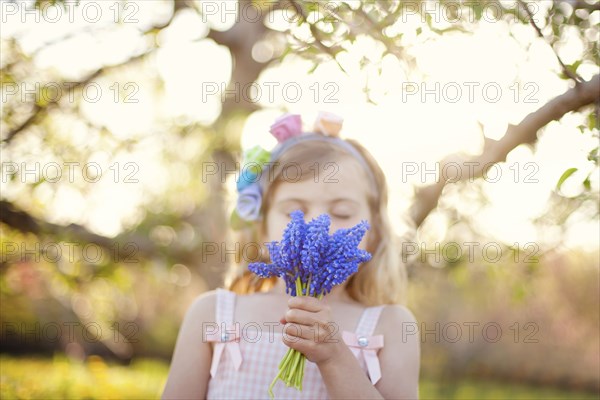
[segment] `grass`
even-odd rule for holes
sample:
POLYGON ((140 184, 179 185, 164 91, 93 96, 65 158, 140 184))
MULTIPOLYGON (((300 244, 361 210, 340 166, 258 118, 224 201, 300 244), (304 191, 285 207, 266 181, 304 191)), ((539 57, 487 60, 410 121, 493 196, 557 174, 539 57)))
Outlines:
POLYGON ((0 359, 0 399, 27 399, 31 398, 58 399, 144 399, 159 398, 168 373, 168 366, 164 361, 150 360, 143 360, 133 361, 130 366, 108 364, 101 358, 97 356, 91 356, 84 362, 73 361, 63 356, 56 356, 52 359, 14 357, 2 355, 0 359))
MULTIPOLYGON (((106 363, 101 357, 91 356, 84 362, 73 361, 60 354, 51 359, 35 357, 17 357, 0 355, 0 399, 23 399, 28 398, 55 399, 156 399, 160 397, 168 372, 168 366, 164 361, 145 359, 133 361, 130 366, 124 366, 106 363)), ((438 383, 432 380, 422 379, 420 386, 421 400, 437 399, 597 399, 599 394, 561 391, 556 389, 469 380, 458 381, 454 384, 438 383)))
POLYGON ((452 385, 446 384, 440 384, 430 380, 421 380, 420 385, 420 400, 441 399, 461 399, 486 400, 507 399, 534 400, 541 399, 546 400, 579 399, 586 400, 599 399, 598 394, 583 392, 571 392, 549 387, 530 386, 519 384, 492 382, 494 381, 477 381, 468 379, 459 381, 452 385))

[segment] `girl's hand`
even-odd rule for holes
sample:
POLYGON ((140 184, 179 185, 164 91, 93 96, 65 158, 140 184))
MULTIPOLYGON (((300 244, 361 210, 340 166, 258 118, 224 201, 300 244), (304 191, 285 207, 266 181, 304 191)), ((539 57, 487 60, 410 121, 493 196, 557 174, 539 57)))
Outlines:
POLYGON ((288 303, 289 309, 280 321, 285 325, 283 331, 283 341, 287 346, 303 353, 309 361, 319 364, 330 362, 336 355, 340 354, 341 346, 345 346, 337 325, 333 321, 331 310, 323 301, 311 296, 290 297, 288 303))

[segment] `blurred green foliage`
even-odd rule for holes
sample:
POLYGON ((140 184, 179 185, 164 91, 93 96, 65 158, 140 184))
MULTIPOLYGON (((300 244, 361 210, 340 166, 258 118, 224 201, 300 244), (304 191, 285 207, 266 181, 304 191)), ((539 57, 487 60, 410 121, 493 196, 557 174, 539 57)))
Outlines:
MULTIPOLYGON (((129 367, 107 363, 99 357, 92 356, 84 362, 76 362, 58 354, 53 359, 35 358, 18 358, 7 356, 1 356, 2 371, 0 377, 0 398, 5 399, 51 399, 55 398, 84 399, 146 399, 159 398, 167 378, 168 366, 164 361, 149 359, 134 360, 129 367)), ((597 395, 590 393, 565 391, 532 386, 499 383, 482 380, 460 380, 447 382, 425 379, 420 383, 420 398, 424 400, 435 399, 475 399, 479 400, 496 399, 595 399, 597 395)))
POLYGON ((563 386, 575 389, 600 390, 599 376, 600 368, 598 335, 600 294, 597 289, 599 275, 597 254, 563 254, 549 252, 541 256, 538 263, 489 263, 479 262, 443 267, 441 272, 422 266, 412 270, 409 291, 411 308, 417 317, 421 340, 421 374, 428 379, 449 381, 466 377, 477 379, 498 379, 518 383, 533 383, 549 386, 563 386))
POLYGON ((129 366, 108 364, 99 356, 91 356, 83 362, 74 361, 63 355, 57 354, 53 359, 38 358, 18 358, 4 355, 0 357, 2 368, 0 380, 0 398, 5 399, 23 399, 27 398, 50 399, 125 399, 142 398, 147 399, 158 398, 166 381, 166 375, 168 371, 168 365, 162 361, 147 359, 134 360, 129 366))

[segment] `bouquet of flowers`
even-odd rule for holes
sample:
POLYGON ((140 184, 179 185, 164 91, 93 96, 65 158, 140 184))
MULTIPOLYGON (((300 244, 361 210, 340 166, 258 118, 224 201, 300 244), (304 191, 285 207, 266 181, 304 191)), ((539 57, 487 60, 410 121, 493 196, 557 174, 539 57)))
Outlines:
MULTIPOLYGON (((306 223, 302 211, 298 210, 291 213, 291 220, 285 228, 281 242, 274 241, 267 244, 272 264, 258 262, 249 264, 249 269, 261 277, 278 276, 285 280, 287 293, 293 296, 312 296, 320 299, 331 290, 333 286, 340 284, 358 270, 358 264, 371 260, 371 253, 357 248, 369 226, 366 220, 351 228, 341 229, 329 236, 330 220, 328 214, 323 214, 306 223)), ((269 387, 269 395, 273 398, 272 390, 278 379, 301 391, 306 357, 296 350, 290 348, 279 365, 279 372, 269 387)))

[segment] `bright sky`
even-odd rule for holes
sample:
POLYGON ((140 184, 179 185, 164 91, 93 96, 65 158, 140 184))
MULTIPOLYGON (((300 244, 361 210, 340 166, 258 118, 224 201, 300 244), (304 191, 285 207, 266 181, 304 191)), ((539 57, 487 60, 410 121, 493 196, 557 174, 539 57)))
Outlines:
MULTIPOLYGON (((509 124, 517 121, 569 88, 569 83, 557 77, 558 64, 549 46, 537 37, 531 26, 482 21, 471 34, 449 33, 438 38, 425 32, 417 38, 414 33, 420 22, 416 16, 396 25, 391 29, 404 33, 405 53, 417 59, 418 71, 408 73, 394 56, 381 57, 383 49, 368 37, 361 37, 337 59, 349 74, 342 73, 335 62, 322 62, 312 75, 307 73, 313 64, 290 54, 281 66, 266 70, 259 80, 260 96, 254 97, 264 109, 251 115, 243 128, 242 145, 245 149, 258 144, 270 149, 275 143, 267 129, 283 110, 301 114, 308 130, 319 110, 331 111, 345 118, 342 135, 360 140, 374 154, 386 172, 391 189, 390 212, 393 219, 407 212, 412 186, 432 182, 432 175, 422 175, 444 156, 461 151, 471 154, 479 152, 483 143, 479 123, 485 136, 498 139, 509 124), (366 101, 364 88, 368 85, 374 105, 366 101), (367 67, 360 69, 361 60, 367 60, 367 67), (269 87, 273 88, 274 98, 269 99, 269 87)), ((210 125, 220 113, 220 96, 210 91, 224 87, 230 78, 232 62, 228 50, 205 38, 209 25, 224 30, 234 21, 212 17, 205 20, 187 9, 158 38, 161 47, 142 69, 128 69, 120 81, 121 96, 131 95, 138 103, 114 102, 114 82, 96 80, 103 93, 98 102, 85 101, 82 110, 89 119, 110 129, 118 139, 143 138, 142 144, 118 161, 120 174, 133 173, 139 184, 116 183, 104 178, 84 195, 69 185, 62 185, 55 195, 41 184, 32 201, 46 206, 51 219, 60 222, 83 222, 101 234, 114 235, 140 217, 145 192, 159 193, 170 185, 170 177, 158 161, 163 144, 159 130, 172 121, 198 121, 210 125), (165 96, 152 93, 156 73, 164 80, 165 96), (135 162, 140 170, 126 169, 127 162, 135 162), (124 87, 126 82, 135 82, 136 86, 124 87)), ((526 147, 516 148, 483 187, 492 202, 475 211, 468 202, 451 193, 447 199, 474 216, 479 229, 504 242, 559 244, 557 233, 537 230, 531 220, 543 213, 558 178, 567 167, 580 169, 563 186, 563 193, 572 197, 583 191, 580 183, 593 167, 585 158, 593 145, 591 135, 581 135, 576 127, 584 122, 581 114, 571 114, 545 128, 534 154, 526 147)), ((107 62, 117 63, 145 47, 139 31, 166 19, 170 13, 166 1, 128 3, 100 2, 83 10, 73 9, 73 23, 65 14, 54 23, 25 13, 23 3, 16 9, 2 1, 2 39, 15 37, 27 53, 70 32, 88 29, 39 52, 35 59, 38 67, 73 79, 107 62), (139 20, 111 28, 117 11, 124 18, 139 20), (97 6, 100 18, 92 24, 97 6)), ((597 221, 589 221, 583 209, 568 221, 568 234, 561 246, 596 249, 600 241, 597 221)), ((43 157, 43 134, 37 134, 19 142, 13 154, 18 162, 48 162, 43 157)), ((73 118, 53 122, 64 128, 64 140, 87 144, 86 126, 73 118)), ((558 49, 567 65, 581 57, 581 39, 572 33, 558 49)), ((426 239, 441 239, 447 222, 435 214, 428 223, 426 239)), ((113 157, 99 150, 93 157, 103 168, 103 174, 115 174, 113 157)), ((274 52, 271 43, 257 43, 252 51, 259 60, 274 52)), ((578 70, 586 80, 597 72, 594 65, 584 65, 578 70)), ((6 187, 5 197, 14 198, 23 192, 21 186, 6 187)), ((598 190, 598 170, 592 178, 593 190, 598 190)), ((600 11, 591 15, 597 25, 600 20, 600 11)), ((280 19, 270 25, 276 29, 282 27, 280 19)), ((193 144, 181 151, 195 151, 193 144)))

